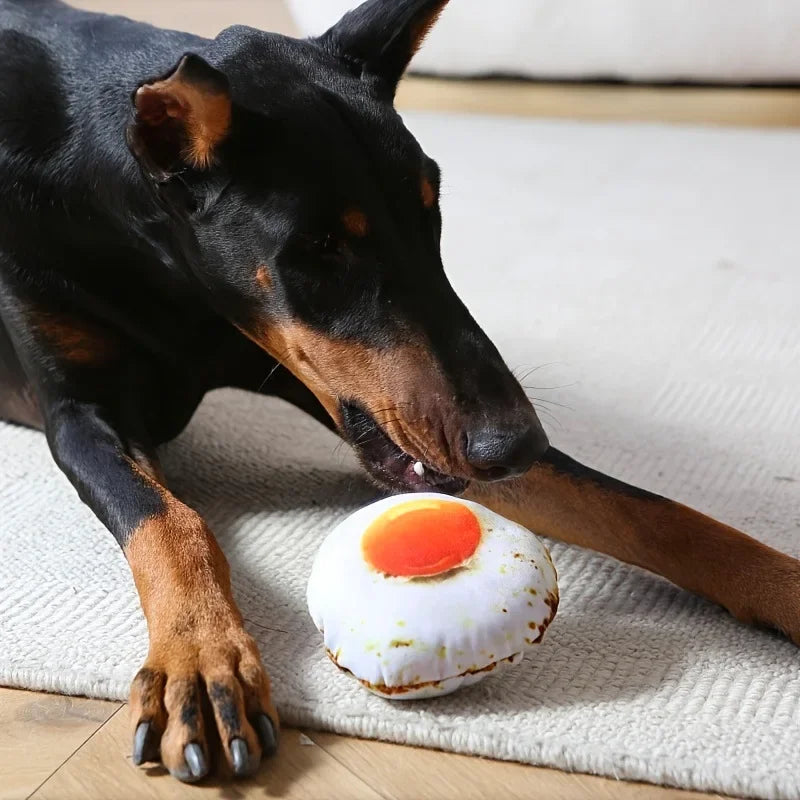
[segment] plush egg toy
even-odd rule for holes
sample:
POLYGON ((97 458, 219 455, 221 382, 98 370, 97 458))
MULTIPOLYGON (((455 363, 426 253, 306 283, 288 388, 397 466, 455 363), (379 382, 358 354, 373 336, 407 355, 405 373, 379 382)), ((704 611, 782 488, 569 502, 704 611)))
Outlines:
POLYGON ((386 698, 406 700, 444 695, 523 659, 523 652, 541 640, 559 605, 556 572, 544 544, 526 529, 473 502, 437 494, 405 494, 384 499, 359 510, 340 523, 324 541, 314 561, 308 587, 308 607, 314 623, 323 634, 325 647, 332 661, 368 689, 386 698))

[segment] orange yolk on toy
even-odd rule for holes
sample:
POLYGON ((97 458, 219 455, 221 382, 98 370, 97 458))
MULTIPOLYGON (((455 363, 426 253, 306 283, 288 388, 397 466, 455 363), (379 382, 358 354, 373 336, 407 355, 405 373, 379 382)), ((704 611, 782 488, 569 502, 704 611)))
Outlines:
POLYGON ((481 527, 478 518, 468 507, 452 502, 426 499, 404 503, 387 510, 368 527, 361 540, 362 552, 365 561, 377 570, 390 576, 405 577, 432 576, 455 568, 473 555, 480 541, 481 527))

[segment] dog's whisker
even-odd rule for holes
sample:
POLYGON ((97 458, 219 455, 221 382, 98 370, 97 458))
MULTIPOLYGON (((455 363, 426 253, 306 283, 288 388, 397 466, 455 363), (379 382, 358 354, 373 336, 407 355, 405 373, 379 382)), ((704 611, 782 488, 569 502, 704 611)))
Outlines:
POLYGON ((570 406, 554 401, 530 395, 527 395, 529 400, 535 405, 537 403, 543 403, 572 411, 575 409, 570 406))
POLYGON ((543 415, 546 415, 545 419, 559 427, 559 430, 563 430, 563 426, 560 420, 548 409, 543 407, 535 406, 537 412, 543 415))
POLYGON ((540 370, 553 366, 563 365, 565 362, 555 361, 547 362, 531 368, 527 368, 523 366, 518 367, 511 371, 512 373, 521 383, 529 378, 531 375, 540 370), (516 374, 523 369, 525 373, 521 375, 516 374))
POLYGON ((553 391, 557 390, 573 388, 578 385, 578 381, 573 381, 572 383, 559 385, 555 386, 542 387, 538 386, 531 386, 521 383, 522 388, 527 390, 538 391, 553 391))
POLYGON ((266 377, 261 383, 256 391, 260 394, 270 379, 274 374, 282 365, 280 361, 277 361, 266 377))
POLYGON ((261 383, 256 391, 257 393, 261 393, 268 382, 279 368, 282 367, 286 368, 284 360, 288 354, 288 350, 278 355, 273 355, 276 361, 276 363, 270 370, 266 377, 261 383))

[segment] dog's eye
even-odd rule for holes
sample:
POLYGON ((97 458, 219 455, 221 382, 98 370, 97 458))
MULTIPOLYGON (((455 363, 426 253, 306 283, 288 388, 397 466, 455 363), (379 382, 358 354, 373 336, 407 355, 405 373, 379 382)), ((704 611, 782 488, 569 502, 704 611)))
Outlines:
POLYGON ((319 234, 302 234, 295 237, 296 244, 304 251, 306 258, 319 259, 342 262, 351 259, 353 254, 348 242, 335 233, 319 234))
POLYGON ((352 252, 347 241, 333 233, 329 233, 316 241, 316 247, 318 252, 324 257, 341 261, 348 259, 352 256, 352 252))
POLYGON ((323 253, 330 255, 340 254, 342 249, 342 243, 340 239, 333 234, 329 234, 322 240, 321 247, 323 253))

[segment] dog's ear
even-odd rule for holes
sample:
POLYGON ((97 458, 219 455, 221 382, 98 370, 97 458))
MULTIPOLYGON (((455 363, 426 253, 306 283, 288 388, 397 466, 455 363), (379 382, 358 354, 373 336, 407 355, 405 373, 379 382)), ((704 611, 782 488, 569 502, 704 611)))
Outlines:
POLYGON ((449 0, 368 0, 351 11, 317 40, 326 49, 348 60, 360 68, 364 77, 376 78, 383 82, 392 99, 398 83, 410 61, 449 0))
POLYGON ((196 54, 186 54, 175 68, 164 77, 141 85, 133 95, 134 118, 127 131, 128 145, 150 177, 162 182, 188 167, 197 170, 207 170, 215 159, 216 150, 226 137, 230 128, 232 112, 230 89, 227 78, 196 54))

